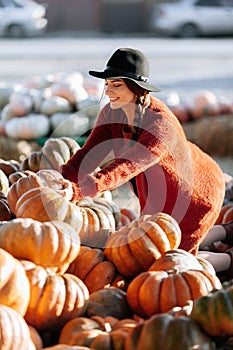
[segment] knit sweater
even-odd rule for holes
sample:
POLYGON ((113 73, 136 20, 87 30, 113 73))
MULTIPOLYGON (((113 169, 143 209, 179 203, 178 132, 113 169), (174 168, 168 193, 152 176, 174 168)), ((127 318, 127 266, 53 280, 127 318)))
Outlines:
POLYGON ((127 119, 122 109, 111 109, 110 104, 105 105, 100 112, 95 126, 83 147, 79 150, 72 157, 62 168, 62 175, 71 181, 79 184, 82 193, 86 196, 93 196, 104 191, 113 189, 133 179, 135 180, 136 190, 141 209, 141 215, 159 212, 164 212, 175 218, 181 228, 182 236, 180 248, 195 254, 197 253, 199 245, 215 222, 222 206, 225 192, 225 185, 222 171, 214 160, 194 144, 188 141, 180 123, 165 103, 151 95, 151 103, 143 117, 138 134, 137 140, 132 140, 131 134, 124 131, 127 124, 127 119), (99 165, 103 164, 105 157, 112 152, 114 156, 111 161, 106 163, 94 176, 89 176, 99 165))

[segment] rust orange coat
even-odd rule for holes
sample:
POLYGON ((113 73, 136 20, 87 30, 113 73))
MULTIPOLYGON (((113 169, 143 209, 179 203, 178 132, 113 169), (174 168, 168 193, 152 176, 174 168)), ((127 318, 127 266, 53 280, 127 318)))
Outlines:
POLYGON ((162 212, 167 213, 176 219, 180 226, 182 233, 180 248, 196 254, 200 243, 214 224, 222 207, 225 191, 225 185, 222 171, 214 160, 195 145, 187 140, 181 124, 168 107, 160 100, 151 96, 151 102, 142 120, 137 140, 133 141, 130 133, 125 133, 124 129, 127 123, 127 119, 122 109, 115 110, 111 109, 109 104, 105 105, 99 114, 96 125, 93 129, 85 144, 62 168, 62 175, 71 181, 79 184, 82 192, 86 196, 93 196, 97 193, 113 189, 133 179, 136 185, 136 191, 141 207, 141 215, 162 212), (114 155, 112 161, 108 163, 94 176, 90 175, 111 151, 114 155))

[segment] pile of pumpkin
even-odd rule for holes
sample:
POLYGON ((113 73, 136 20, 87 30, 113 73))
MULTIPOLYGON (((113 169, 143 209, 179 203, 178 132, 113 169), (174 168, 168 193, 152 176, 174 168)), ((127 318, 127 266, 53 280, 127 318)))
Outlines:
POLYGON ((21 162, 0 159, 0 350, 79 350, 83 349, 120 350, 145 350, 232 349, 233 335, 233 285, 229 282, 222 283, 209 262, 178 248, 181 238, 181 232, 178 224, 172 217, 164 213, 157 213, 150 215, 137 216, 132 210, 118 207, 109 191, 93 198, 85 198, 77 203, 72 201, 73 195, 72 183, 62 178, 58 170, 78 149, 78 144, 70 138, 63 137, 47 140, 40 152, 36 152, 21 162))
POLYGON ((55 74, 49 74, 30 81, 19 84, 0 84, 0 134, 4 135, 11 138, 28 140, 51 136, 55 137, 66 136, 70 137, 83 135, 91 129, 96 118, 100 105, 99 101, 100 89, 98 85, 94 85, 84 81, 84 76, 79 72, 73 71, 69 73, 62 72, 55 74))
MULTIPOLYGON (((36 77, 18 84, 0 84, 0 134, 10 138, 19 139, 38 139, 46 137, 59 137, 64 136, 73 137, 88 134, 95 122, 99 110, 106 101, 100 98, 102 94, 102 85, 85 80, 83 75, 78 71, 62 72, 36 77)), ((187 97, 185 96, 181 97, 177 92, 169 93, 164 97, 165 101, 170 107, 182 124, 199 118, 203 116, 213 116, 233 113, 233 101, 225 96, 217 96, 213 91, 205 90, 193 94, 187 97)), ((163 98, 159 94, 159 98, 163 98)))

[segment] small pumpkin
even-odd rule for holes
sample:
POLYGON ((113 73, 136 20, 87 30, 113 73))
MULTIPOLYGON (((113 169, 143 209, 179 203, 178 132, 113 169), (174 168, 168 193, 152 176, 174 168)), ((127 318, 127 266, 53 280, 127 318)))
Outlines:
POLYGON ((116 273, 115 266, 111 262, 107 261, 104 254, 101 250, 97 248, 93 248, 85 246, 81 246, 79 254, 69 266, 66 272, 73 274, 80 278, 86 285, 90 293, 92 293, 100 289, 104 288, 109 287, 114 280, 116 273))
POLYGON ((4 193, 5 194, 7 194, 9 190, 9 183, 8 178, 4 172, 0 169, 0 191, 4 193))
POLYGON ((5 174, 9 179, 9 175, 19 170, 20 166, 20 163, 18 161, 14 160, 8 160, 0 159, 0 168, 5 174))
POLYGON ((128 226, 120 228, 120 229, 110 235, 106 243, 104 252, 108 260, 112 261, 122 275, 128 277, 132 277, 143 271, 147 270, 156 259, 157 259, 165 252, 172 249, 177 249, 180 243, 181 237, 181 231, 177 222, 170 215, 163 213, 157 213, 153 215, 144 215, 137 219, 132 221, 128 226))
POLYGON ((62 344, 58 344, 50 347, 43 348, 43 350, 90 350, 90 348, 85 346, 73 346, 62 344))
POLYGON ((0 330, 1 328, 0 337, 0 346, 1 350, 37 350, 32 340, 29 328, 22 315, 15 310, 11 307, 4 305, 0 305, 0 330))
POLYGON ((180 350, 194 349, 217 350, 214 341, 200 329, 198 325, 188 317, 184 316, 176 317, 168 313, 154 315, 149 319, 138 324, 127 336, 125 344, 125 350, 175 350, 179 349, 180 350))
POLYGON ((14 218, 14 215, 11 211, 7 200, 7 196, 2 192, 0 192, 0 221, 8 221, 14 218))
POLYGON ((146 318, 156 314, 167 312, 176 306, 185 306, 191 300, 195 300, 202 296, 206 295, 214 289, 221 289, 222 286, 220 281, 216 275, 209 274, 207 271, 201 270, 188 270, 175 273, 168 273, 164 271, 147 271, 141 273, 130 282, 127 291, 127 301, 132 311, 140 317, 146 318))

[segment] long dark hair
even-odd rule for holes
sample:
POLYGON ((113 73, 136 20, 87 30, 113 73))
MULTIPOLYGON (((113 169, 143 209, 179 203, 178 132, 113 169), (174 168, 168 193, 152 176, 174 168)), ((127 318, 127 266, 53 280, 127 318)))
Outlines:
POLYGON ((141 120, 142 120, 145 113, 146 108, 149 106, 150 102, 150 98, 149 91, 141 87, 131 80, 126 78, 123 79, 128 88, 137 96, 135 112, 134 125, 134 126, 136 137, 138 136, 138 131, 140 126, 141 120))

